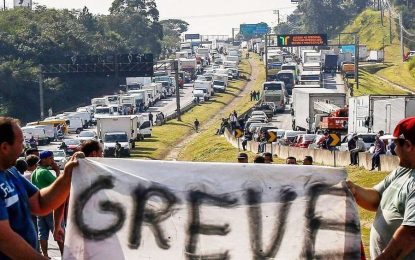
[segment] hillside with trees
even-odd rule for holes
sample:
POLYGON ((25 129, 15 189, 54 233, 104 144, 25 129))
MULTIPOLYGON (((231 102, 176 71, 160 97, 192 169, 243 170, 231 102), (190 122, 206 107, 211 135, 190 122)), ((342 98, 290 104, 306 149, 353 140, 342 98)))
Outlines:
MULTIPOLYGON (((187 30, 187 24, 182 21, 161 22, 155 1, 129 0, 115 0, 111 6, 109 15, 93 15, 86 7, 80 10, 62 10, 50 9, 43 6, 36 6, 31 10, 27 8, 16 8, 0 12, 0 114, 16 117, 24 121, 37 120, 39 116, 39 65, 53 63, 56 59, 81 55, 107 55, 133 53, 153 53, 154 57, 158 57, 164 52, 169 52, 173 46, 180 41, 179 34, 187 30)), ((64 77, 54 78, 46 78, 44 82, 45 110, 49 108, 56 112, 72 108, 77 105, 89 103, 91 98, 104 94, 110 94, 119 91, 119 84, 125 84, 125 79, 117 78, 113 76, 102 77, 92 76, 69 75, 64 77)))

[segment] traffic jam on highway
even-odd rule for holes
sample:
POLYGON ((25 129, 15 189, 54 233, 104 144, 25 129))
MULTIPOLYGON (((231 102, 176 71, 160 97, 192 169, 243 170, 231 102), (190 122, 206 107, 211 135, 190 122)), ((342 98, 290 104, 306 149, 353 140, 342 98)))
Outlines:
MULTIPOLYGON (((415 100, 412 96, 386 95, 377 95, 350 97, 350 90, 345 82, 349 79, 355 77, 355 56, 346 48, 319 46, 283 47, 270 45, 263 39, 258 38, 246 42, 247 49, 260 55, 266 68, 267 81, 263 83, 260 98, 260 103, 252 109, 244 118, 242 144, 248 141, 255 141, 260 143, 258 153, 262 152, 266 143, 276 143, 280 145, 307 148, 347 151, 358 148, 360 152, 374 153, 377 134, 387 142, 397 123, 408 116, 415 106, 415 100)), ((373 56, 368 53, 365 46, 361 46, 359 60, 366 61, 373 56)), ((395 154, 388 145, 385 154, 395 154)), ((271 42, 278 42, 278 39, 272 39, 271 42)))
MULTIPOLYGON (((176 91, 179 91, 181 108, 199 105, 214 98, 215 93, 225 92, 231 81, 239 78, 240 73, 238 68, 241 57, 240 48, 224 42, 214 41, 215 45, 203 46, 188 42, 181 43, 181 50, 176 53, 176 61, 178 61, 178 76, 176 80, 174 70, 167 69, 163 66, 154 65, 154 77, 130 77, 125 79, 126 83, 123 90, 111 95, 93 98, 90 105, 79 107, 74 111, 69 111, 54 115, 49 110, 49 116, 43 120, 28 123, 22 129, 24 135, 26 148, 35 148, 41 150, 51 150, 54 154, 55 161, 63 168, 68 157, 80 150, 81 143, 87 140, 98 140, 102 143, 104 157, 130 157, 132 149, 136 148, 136 142, 152 136, 152 126, 164 124, 169 116, 176 112, 176 91)), ((165 60, 157 63, 164 64, 172 64, 173 60, 165 60)))

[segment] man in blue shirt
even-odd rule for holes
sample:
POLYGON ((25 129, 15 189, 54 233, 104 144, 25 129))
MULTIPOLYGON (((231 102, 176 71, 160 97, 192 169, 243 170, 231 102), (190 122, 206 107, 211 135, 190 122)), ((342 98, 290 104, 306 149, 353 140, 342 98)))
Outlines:
MULTIPOLYGON (((19 174, 14 166, 23 149, 24 138, 18 120, 4 117, 0 117, 0 259, 47 259, 40 254, 36 249, 37 243, 37 239, 33 223, 31 220, 31 214, 42 216, 46 215, 64 203, 69 194, 72 170, 77 163, 75 155, 66 166, 63 174, 60 175, 52 185, 40 191, 21 175, 19 174)), ((61 229, 56 232, 62 232, 61 229)))

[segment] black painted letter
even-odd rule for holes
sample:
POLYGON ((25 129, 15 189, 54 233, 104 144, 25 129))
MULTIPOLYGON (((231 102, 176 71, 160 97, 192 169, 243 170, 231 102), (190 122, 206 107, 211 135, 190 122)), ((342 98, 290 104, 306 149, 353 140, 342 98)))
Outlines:
POLYGON ((84 191, 79 194, 75 201, 76 201, 74 216, 74 222, 77 227, 82 235, 87 239, 98 241, 100 241, 112 236, 114 234, 121 229, 125 221, 126 216, 125 211, 123 207, 120 203, 116 203, 108 201, 104 201, 99 204, 101 211, 111 213, 117 217, 115 222, 107 228, 102 230, 98 230, 88 227, 85 223, 83 219, 83 210, 85 206, 92 196, 97 193, 101 190, 106 189, 112 189, 114 186, 113 177, 104 176, 100 176, 91 186, 84 191))
POLYGON ((197 255, 196 253, 199 234, 208 235, 217 235, 224 236, 230 232, 229 227, 229 223, 221 226, 215 225, 208 225, 200 223, 200 208, 202 203, 204 202, 209 205, 211 205, 228 208, 235 206, 237 202, 237 199, 232 199, 227 196, 229 195, 214 196, 216 195, 210 195, 200 191, 193 191, 189 193, 190 208, 189 215, 190 222, 188 232, 188 238, 186 244, 186 255, 187 259, 192 260, 208 259, 211 260, 223 260, 228 259, 228 251, 222 253, 207 255, 197 255))
POLYGON ((283 187, 280 192, 278 200, 281 204, 278 210, 279 216, 275 225, 271 245, 265 250, 263 249, 262 232, 262 227, 261 198, 261 193, 251 189, 247 191, 248 212, 250 227, 250 242, 254 257, 255 260, 274 259, 281 245, 282 239, 284 235, 286 227, 286 222, 292 202, 297 198, 297 193, 290 188, 292 187, 283 187))
POLYGON ((153 232, 158 246, 163 249, 170 249, 169 240, 165 238, 163 231, 159 223, 165 220, 172 215, 173 210, 173 206, 177 201, 175 195, 166 189, 155 187, 151 187, 147 189, 140 186, 133 191, 132 195, 134 203, 134 210, 131 225, 131 231, 129 239, 129 247, 132 249, 138 249, 141 243, 141 232, 143 223, 148 224, 153 232), (157 196, 167 203, 164 209, 157 211, 151 210, 145 207, 148 200, 153 196, 157 196))

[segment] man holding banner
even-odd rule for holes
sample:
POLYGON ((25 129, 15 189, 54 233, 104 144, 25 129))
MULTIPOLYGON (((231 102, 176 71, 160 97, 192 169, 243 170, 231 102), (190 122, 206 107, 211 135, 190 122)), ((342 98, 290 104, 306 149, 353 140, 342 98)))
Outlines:
POLYGON ((36 250, 37 246, 37 237, 31 215, 45 216, 63 204, 69 194, 73 166, 77 165, 77 160, 73 156, 65 167, 64 173, 59 176, 54 183, 40 191, 18 172, 14 166, 18 157, 22 153, 24 140, 23 134, 20 128, 18 120, 12 118, 0 117, 0 259, 47 259, 36 250))
POLYGON ((397 145, 395 150, 400 160, 400 167, 394 171, 380 183, 372 188, 363 188, 351 182, 347 183, 354 196, 359 206, 368 210, 377 212, 374 222, 371 229, 370 240, 370 251, 372 259, 415 259, 415 155, 415 117, 402 120, 397 126, 393 134, 394 142, 397 145))

